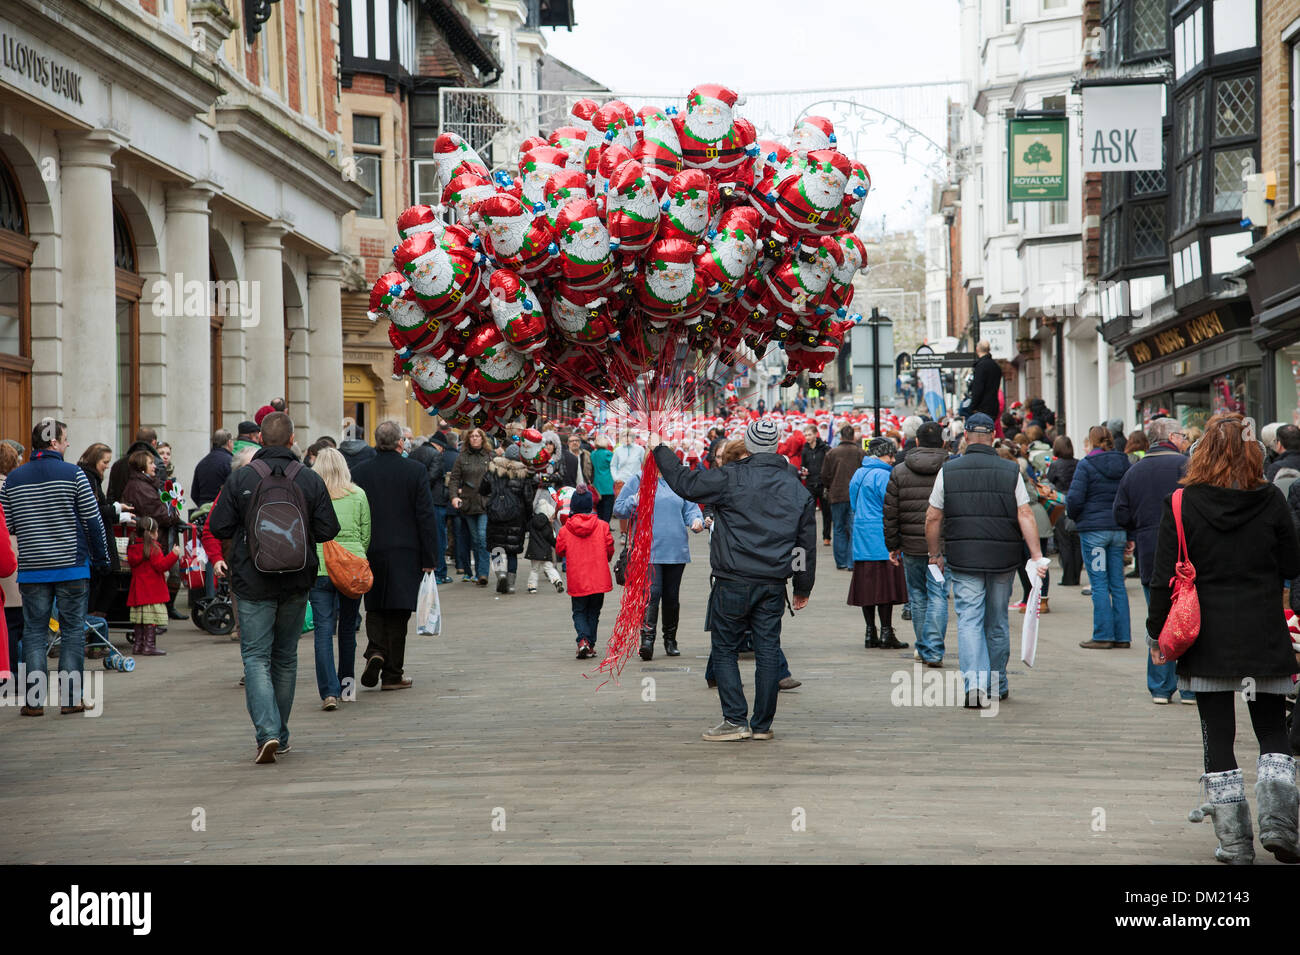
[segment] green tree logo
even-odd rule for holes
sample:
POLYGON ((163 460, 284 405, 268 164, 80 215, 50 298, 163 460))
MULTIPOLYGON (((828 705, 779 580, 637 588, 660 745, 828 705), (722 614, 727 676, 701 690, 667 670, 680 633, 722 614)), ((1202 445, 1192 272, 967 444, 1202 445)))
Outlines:
POLYGON ((1022 159, 1026 164, 1035 166, 1036 170, 1042 163, 1051 161, 1053 157, 1049 149, 1042 141, 1036 140, 1029 147, 1023 155, 1022 159))

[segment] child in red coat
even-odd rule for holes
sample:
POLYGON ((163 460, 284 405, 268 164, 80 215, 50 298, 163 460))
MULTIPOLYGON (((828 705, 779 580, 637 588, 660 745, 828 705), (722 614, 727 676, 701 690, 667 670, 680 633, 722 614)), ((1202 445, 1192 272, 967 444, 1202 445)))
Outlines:
POLYGON ((555 548, 558 556, 565 559, 573 618, 577 635, 577 659, 584 659, 594 656, 598 621, 605 594, 614 589, 609 563, 614 551, 614 543, 609 524, 594 515, 592 494, 585 488, 580 488, 571 497, 569 518, 557 535, 555 548))
POLYGON ((156 648, 157 627, 167 625, 166 605, 170 595, 165 576, 181 555, 182 547, 178 544, 168 553, 158 543, 159 526, 153 518, 145 516, 138 519, 126 554, 132 577, 128 598, 131 621, 134 627, 133 652, 138 655, 165 655, 166 651, 156 648))

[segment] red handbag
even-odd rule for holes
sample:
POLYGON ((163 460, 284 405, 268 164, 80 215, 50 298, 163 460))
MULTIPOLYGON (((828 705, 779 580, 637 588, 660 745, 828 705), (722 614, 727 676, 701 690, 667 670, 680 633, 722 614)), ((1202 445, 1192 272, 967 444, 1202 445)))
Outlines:
POLYGON ((1201 622, 1199 600, 1195 585, 1196 571, 1188 556, 1182 517, 1182 500, 1184 489, 1180 488, 1173 493, 1172 508, 1177 530, 1179 550, 1174 576, 1169 582, 1172 590, 1171 607, 1158 639, 1160 651, 1168 661, 1176 660, 1186 653, 1198 638, 1201 622))

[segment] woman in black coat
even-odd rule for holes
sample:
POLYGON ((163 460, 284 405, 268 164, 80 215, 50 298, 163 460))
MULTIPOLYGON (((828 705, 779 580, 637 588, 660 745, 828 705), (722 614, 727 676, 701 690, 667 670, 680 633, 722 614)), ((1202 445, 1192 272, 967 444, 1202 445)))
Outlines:
POLYGON ((109 567, 106 571, 92 570, 87 610, 94 615, 107 616, 113 605, 117 587, 117 575, 121 572, 120 559, 113 535, 113 528, 119 521, 121 511, 131 511, 130 504, 109 504, 103 488, 104 475, 108 471, 112 456, 111 447, 102 443, 95 443, 88 447, 77 462, 88 480, 96 498, 108 543, 109 567))
MULTIPOLYGON (((1083 566, 1080 539, 1073 520, 1062 514, 1052 528, 1061 564, 1060 586, 1079 586, 1083 566)), ((1052 447, 1053 459, 1047 470, 1046 479, 1061 494, 1067 494, 1079 461, 1075 458, 1072 440, 1063 435, 1055 439, 1052 447)))
MULTIPOLYGON (((1260 842, 1282 862, 1300 862, 1297 816, 1300 800, 1295 783, 1295 765, 1285 723, 1284 699, 1299 668, 1282 607, 1283 580, 1300 577, 1300 544, 1282 493, 1263 478, 1263 446, 1246 434, 1241 414, 1220 414, 1211 419, 1190 460, 1183 484, 1181 511, 1188 558, 1193 565, 1200 610, 1199 637, 1177 661, 1178 690, 1195 692, 1201 720, 1207 802, 1192 814, 1192 822, 1211 815, 1220 846, 1215 855, 1222 862, 1249 864, 1254 856, 1250 814, 1241 771, 1234 754, 1236 692, 1245 695, 1260 752, 1257 764, 1260 842)), ((1171 610, 1171 588, 1179 547, 1171 496, 1165 507, 1157 538, 1147 629, 1152 663, 1167 663, 1157 641, 1171 610)))
POLYGON ((426 468, 397 451, 402 439, 401 428, 392 422, 383 422, 375 429, 376 457, 353 470, 352 481, 366 492, 371 512, 371 541, 367 554, 375 582, 365 596, 367 638, 366 667, 361 678, 362 686, 373 687, 382 676, 384 689, 400 689, 412 684, 403 676, 405 641, 410 615, 416 610, 423 573, 434 572, 436 539, 435 514, 426 468))
POLYGON ((518 555, 523 552, 530 514, 530 505, 537 486, 527 467, 521 462, 519 448, 512 444, 502 456, 495 457, 491 462, 480 484, 479 490, 487 515, 486 543, 490 553, 503 552, 506 558, 505 570, 497 571, 497 593, 515 593, 518 555))

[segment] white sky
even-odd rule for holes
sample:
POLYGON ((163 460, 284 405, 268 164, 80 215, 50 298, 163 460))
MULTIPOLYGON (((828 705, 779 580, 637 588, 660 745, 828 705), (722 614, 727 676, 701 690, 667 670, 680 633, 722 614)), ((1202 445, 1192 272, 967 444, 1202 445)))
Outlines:
MULTIPOLYGON (((575 30, 545 30, 548 52, 618 93, 681 96, 700 83, 722 83, 741 93, 828 89, 959 80, 959 0, 747 0, 575 0, 575 30)), ((867 235, 882 228, 921 228, 929 205, 929 172, 918 163, 901 161, 886 136, 873 131, 856 156, 871 169, 873 184, 859 232, 867 235)), ((794 114, 819 98, 799 95, 794 114)), ((926 132, 941 137, 930 123, 926 132)), ((852 154, 846 140, 840 148, 852 154)))
POLYGON ((545 30, 549 52, 614 90, 685 92, 700 82, 722 83, 739 92, 839 87, 959 79, 958 0, 747 0, 573 0, 577 24, 572 32, 545 30))

